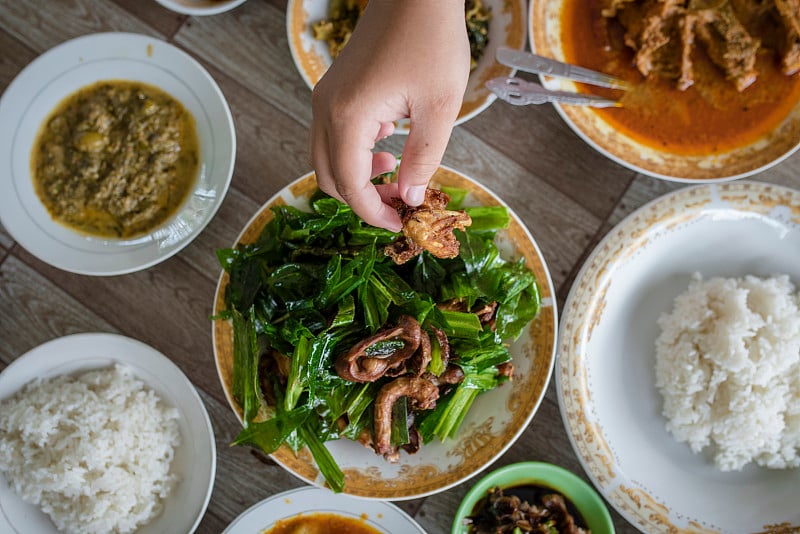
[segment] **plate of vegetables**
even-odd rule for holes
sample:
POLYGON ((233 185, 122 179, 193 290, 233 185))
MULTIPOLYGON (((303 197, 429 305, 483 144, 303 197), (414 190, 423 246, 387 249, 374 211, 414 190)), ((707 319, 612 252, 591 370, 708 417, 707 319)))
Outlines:
MULTIPOLYGON (((495 61, 495 52, 499 46, 521 50, 525 47, 527 36, 526 2, 522 0, 466 0, 465 5, 465 23, 470 44, 471 69, 461 108, 455 124, 460 124, 476 116, 493 102, 496 97, 484 84, 489 80, 497 77, 512 76, 516 71, 495 61)), ((289 0, 287 6, 287 36, 293 60, 300 74, 310 89, 314 88, 348 40, 367 4, 368 0, 289 0)), ((409 134, 409 122, 404 120, 398 122, 395 134, 409 134)))
POLYGON ((553 369, 557 319, 553 286, 545 260, 526 226, 500 199, 476 181, 443 166, 435 174, 428 192, 436 200, 417 209, 396 205, 406 224, 401 234, 365 225, 348 207, 318 190, 313 172, 301 177, 270 199, 247 224, 232 247, 216 252, 223 267, 214 300, 213 346, 220 379, 230 405, 244 427, 234 444, 257 447, 303 481, 360 497, 395 500, 416 498, 447 489, 473 476, 499 457, 529 425, 545 393, 553 369), (413 221, 422 222, 422 233, 413 234, 413 221), (442 250, 424 242, 433 235, 442 250), (406 253, 421 243, 424 247, 415 254, 406 253))

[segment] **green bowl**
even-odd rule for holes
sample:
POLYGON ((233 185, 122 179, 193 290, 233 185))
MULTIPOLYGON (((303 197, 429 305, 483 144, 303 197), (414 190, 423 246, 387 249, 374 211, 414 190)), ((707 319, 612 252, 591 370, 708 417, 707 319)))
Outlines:
POLYGON ((615 530, 609 513, 603 501, 593 488, 572 472, 552 464, 537 462, 522 462, 505 466, 489 473, 476 483, 466 494, 459 507, 452 525, 451 534, 468 534, 468 527, 462 524, 463 519, 470 515, 477 502, 486 495, 489 489, 496 486, 506 488, 524 485, 534 485, 545 486, 560 493, 575 506, 593 534, 614 534, 615 530))

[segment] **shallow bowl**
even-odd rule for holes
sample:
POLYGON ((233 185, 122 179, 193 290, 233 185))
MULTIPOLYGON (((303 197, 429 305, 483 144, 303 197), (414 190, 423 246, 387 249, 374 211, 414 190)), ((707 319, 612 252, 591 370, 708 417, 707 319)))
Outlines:
MULTIPOLYGON (((557 111, 571 129, 589 145, 612 160, 635 171, 668 181, 699 183, 728 181, 748 177, 768 169, 787 158, 800 147, 800 99, 774 129, 751 142, 718 152, 692 155, 665 150, 643 142, 627 134, 609 122, 594 108, 577 106, 555 105, 557 111)), ((531 0, 528 18, 530 48, 538 54, 565 61, 564 40, 568 38, 562 34, 562 14, 566 0, 531 0)), ((574 82, 546 76, 541 78, 542 85, 550 89, 574 92, 581 90, 574 82)))
MULTIPOLYGON (((191 382, 171 360, 153 348, 139 341, 116 334, 102 333, 81 333, 57 338, 32 349, 15 360, 0 373, 0 401, 9 398, 33 380, 86 372, 118 365, 128 368, 136 378, 153 390, 165 404, 178 410, 182 416, 178 419, 181 442, 176 448, 169 472, 178 476, 179 480, 169 497, 163 503, 163 511, 150 522, 137 529, 137 534, 159 534, 167 532, 191 533, 195 531, 204 515, 212 494, 216 470, 216 449, 213 429, 203 401, 191 382)), ((17 533, 57 534, 57 529, 46 514, 38 507, 23 501, 0 475, 0 533, 17 533)))
POLYGON ((202 16, 213 15, 229 11, 243 4, 247 0, 155 0, 161 5, 166 8, 181 14, 196 16, 202 16))
POLYGON ((476 506, 487 494, 490 489, 497 487, 504 489, 522 486, 537 486, 549 488, 564 496, 566 500, 572 503, 593 534, 614 534, 615 530, 609 513, 602 499, 591 486, 569 470, 552 464, 540 462, 521 462, 505 466, 489 473, 480 480, 467 492, 458 509, 451 530, 451 534, 468 534, 469 530, 463 519, 471 515, 476 506))
POLYGON ((11 236, 37 258, 57 268, 85 275, 119 275, 144 269, 167 259, 188 245, 209 223, 225 197, 232 177, 236 150, 234 125, 226 99, 209 73, 195 60, 177 47, 153 37, 127 33, 100 33, 79 37, 61 44, 42 54, 17 75, 0 99, 0 159, 5 162, 8 173, 0 183, 0 221, 11 236), (31 152, 41 125, 62 100, 81 88, 101 80, 125 80, 142 82, 159 88, 180 102, 193 115, 199 144, 199 171, 194 187, 173 216, 148 234, 128 239, 112 239, 83 234, 54 220, 36 194, 31 175, 31 152))
MULTIPOLYGON (((524 0, 483 0, 483 5, 491 9, 492 17, 489 27, 489 40, 484 52, 476 67, 470 74, 462 105, 455 124, 460 124, 474 117, 484 110, 495 100, 496 96, 485 87, 485 82, 496 77, 514 75, 513 69, 495 62, 495 52, 498 47, 506 47, 516 49, 523 49, 526 43, 526 8, 524 0)), ((311 25, 315 22, 328 18, 330 1, 300 0, 289 0, 287 7, 287 35, 294 63, 307 85, 312 89, 321 78, 333 61, 326 43, 314 39, 311 25)), ((395 134, 409 134, 409 121, 403 120, 398 122, 395 134)))

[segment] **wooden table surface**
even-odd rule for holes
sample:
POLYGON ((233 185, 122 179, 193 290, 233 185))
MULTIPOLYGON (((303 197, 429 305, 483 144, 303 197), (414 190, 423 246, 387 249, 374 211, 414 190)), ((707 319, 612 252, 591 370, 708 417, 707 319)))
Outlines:
MULTIPOLYGON (((217 376, 212 352, 210 315, 215 286, 220 270, 213 250, 231 245, 242 227, 259 206, 289 182, 308 171, 307 147, 311 94, 292 62, 286 35, 286 0, 252 0, 225 14, 198 18, 183 16, 164 9, 153 0, 0 0, 0 90, 4 90, 26 64, 53 46, 80 35, 106 31, 136 32, 163 39, 187 51, 208 69, 225 94, 234 116, 238 146, 233 182, 219 212, 200 236, 179 254, 158 265, 138 273, 111 277, 92 277, 66 273, 34 258, 0 227, 0 369, 39 344, 58 337, 79 332, 114 332, 141 340, 170 357, 194 383, 206 404, 216 435, 218 463, 212 498, 197 532, 218 534, 242 511, 268 496, 305 484, 263 455, 242 447, 228 447, 241 427, 227 404, 217 376)), ((663 193, 686 186, 642 176, 601 156, 572 132, 551 106, 514 107, 497 101, 488 110, 454 130, 443 162, 483 183, 508 202, 528 226, 546 258, 556 290, 559 311, 579 267, 598 241, 629 212, 663 193)), ((520 461, 533 460, 556 463, 587 479, 572 449, 561 420, 553 380, 532 423, 516 443, 489 469, 520 461)), ((431 533, 447 533, 459 502, 481 473, 470 481, 430 497, 396 503, 431 533)), ((800 188, 800 156, 793 156, 756 179, 800 188)), ((638 531, 611 508, 618 533, 638 531)), ((383 146, 399 154, 404 137, 392 137, 383 146)))

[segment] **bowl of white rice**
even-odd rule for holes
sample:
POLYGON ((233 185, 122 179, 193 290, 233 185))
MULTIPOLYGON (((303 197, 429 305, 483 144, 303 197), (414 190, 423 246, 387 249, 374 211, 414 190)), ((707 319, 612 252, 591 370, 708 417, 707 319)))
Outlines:
POLYGON ((800 191, 750 180, 679 188, 639 208, 619 222, 589 255, 573 283, 562 313, 555 378, 560 409, 571 443, 589 479, 612 506, 637 529, 649 533, 700 532, 718 534, 752 532, 800 532, 800 320, 798 289, 800 280, 800 191))
POLYGON ((21 356, 0 373, 0 532, 130 533, 194 532, 206 510, 213 484, 216 461, 213 433, 205 407, 190 381, 168 358, 141 342, 114 334, 80 334, 52 340, 21 356))
POLYGON ((656 385, 664 400, 663 410, 667 429, 678 441, 687 443, 693 452, 699 453, 707 449, 717 467, 723 471, 741 470, 750 463, 777 470, 800 467, 800 294, 787 275, 762 278, 750 275, 742 277, 713 277, 705 281, 700 273, 695 273, 686 291, 676 297, 672 310, 659 318, 660 334, 656 341, 656 385))

